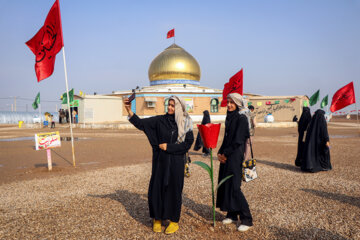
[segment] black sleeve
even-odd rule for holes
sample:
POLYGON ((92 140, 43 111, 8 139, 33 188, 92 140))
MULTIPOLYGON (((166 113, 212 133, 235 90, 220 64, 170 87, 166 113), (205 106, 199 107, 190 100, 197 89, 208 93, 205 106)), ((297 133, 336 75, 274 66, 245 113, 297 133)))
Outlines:
POLYGON ((135 113, 129 120, 136 128, 144 132, 148 138, 149 141, 152 146, 156 146, 159 144, 157 140, 158 139, 157 134, 156 127, 157 129, 157 122, 160 116, 156 116, 142 119, 140 119, 135 113))
POLYGON ((243 115, 244 116, 240 116, 233 126, 235 127, 234 132, 235 130, 234 136, 232 140, 230 145, 222 150, 224 155, 227 157, 231 155, 234 151, 240 147, 240 145, 245 143, 246 139, 250 137, 249 128, 247 117, 243 115))
POLYGON ((186 133, 186 134, 184 142, 183 142, 179 144, 174 144, 168 143, 166 152, 173 154, 185 154, 190 148, 194 141, 193 131, 190 131, 186 133))

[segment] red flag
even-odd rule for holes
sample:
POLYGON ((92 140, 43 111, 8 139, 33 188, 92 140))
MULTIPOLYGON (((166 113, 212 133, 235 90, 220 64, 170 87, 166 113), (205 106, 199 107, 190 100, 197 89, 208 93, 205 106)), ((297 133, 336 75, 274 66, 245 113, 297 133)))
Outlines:
POLYGON ((227 95, 231 93, 238 93, 241 95, 243 95, 243 69, 242 69, 229 79, 229 82, 224 84, 223 94, 223 98, 221 103, 221 107, 225 107, 227 104, 227 95))
POLYGON ((35 55, 36 59, 35 70, 38 82, 52 75, 54 68, 56 54, 60 51, 64 44, 63 45, 62 29, 61 24, 60 9, 58 0, 56 0, 49 12, 43 26, 36 34, 33 38, 25 43, 35 55))
POLYGON ((173 30, 168 31, 167 35, 167 39, 170 38, 174 37, 175 35, 175 29, 171 29, 173 30))
POLYGON ((352 104, 356 102, 355 98, 355 94, 354 89, 353 82, 351 82, 337 91, 334 95, 332 99, 332 101, 330 109, 331 112, 334 112, 347 106, 352 104))

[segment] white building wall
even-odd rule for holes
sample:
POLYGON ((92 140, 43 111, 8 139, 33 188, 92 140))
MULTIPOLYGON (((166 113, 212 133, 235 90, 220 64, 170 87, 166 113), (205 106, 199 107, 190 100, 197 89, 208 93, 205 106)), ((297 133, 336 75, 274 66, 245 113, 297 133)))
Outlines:
POLYGON ((122 99, 118 97, 107 96, 95 95, 90 96, 86 95, 85 98, 81 99, 82 104, 79 103, 79 123, 107 123, 125 121, 127 117, 122 116, 122 99))

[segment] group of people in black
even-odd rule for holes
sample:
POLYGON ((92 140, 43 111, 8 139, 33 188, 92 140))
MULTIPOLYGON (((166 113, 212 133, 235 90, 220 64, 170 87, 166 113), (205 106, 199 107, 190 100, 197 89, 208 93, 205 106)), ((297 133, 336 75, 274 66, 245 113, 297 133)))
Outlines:
MULTIPOLYGON (((124 99, 125 108, 128 113, 129 120, 135 127, 144 132, 147 137, 152 148, 152 169, 148 192, 148 203, 150 216, 153 220, 153 232, 162 232, 162 225, 166 219, 170 221, 165 230, 165 234, 171 234, 175 232, 179 229, 179 223, 182 201, 182 194, 184 182, 184 170, 186 159, 186 154, 194 142, 193 127, 193 122, 186 110, 186 105, 182 98, 176 96, 172 96, 168 99, 167 114, 141 119, 131 110, 131 103, 128 99, 124 99)), ((247 231, 252 225, 252 218, 248 204, 240 188, 242 179, 242 162, 244 159, 247 140, 250 136, 248 109, 245 102, 240 94, 232 93, 227 97, 227 113, 225 125, 225 134, 223 142, 218 153, 218 158, 220 162, 219 178, 219 182, 230 174, 234 175, 220 186, 217 193, 217 199, 216 206, 222 210, 227 212, 227 217, 223 220, 223 224, 228 224, 238 220, 240 216, 241 225, 238 228, 239 231, 247 231)), ((207 123, 210 119, 204 118, 203 124, 207 123)), ((209 154, 208 149, 203 149, 204 154, 209 154)), ((209 116, 207 111, 204 115, 209 116)))
MULTIPOLYGON (((150 215, 153 221, 153 232, 162 232, 162 222, 169 219, 169 223, 165 230, 165 234, 172 234, 178 230, 182 203, 182 194, 184 183, 184 170, 186 159, 186 154, 194 142, 193 127, 193 122, 186 110, 186 105, 182 98, 176 96, 172 96, 168 99, 167 114, 141 119, 131 110, 131 103, 128 99, 124 99, 125 108, 128 113, 129 121, 137 128, 145 133, 152 148, 152 169, 148 192, 148 203, 150 215)), ((230 175, 234 175, 223 183, 217 191, 216 207, 228 213, 221 223, 226 224, 236 223, 240 219, 238 231, 245 232, 253 225, 253 221, 248 202, 241 190, 242 174, 242 164, 247 155, 248 144, 251 139, 253 125, 251 120, 254 116, 247 107, 247 103, 239 93, 232 93, 227 96, 227 111, 225 123, 225 131, 223 141, 217 155, 220 164, 218 182, 230 175)), ((324 111, 320 110, 316 111, 312 119, 308 108, 304 108, 302 115, 299 121, 299 137, 298 152, 295 165, 300 166, 302 170, 313 172, 331 169, 329 150, 329 139, 326 122, 324 116, 324 111)), ((203 125, 210 122, 210 116, 208 111, 204 111, 203 125)), ((201 138, 198 134, 194 150, 198 150, 202 147, 201 138)), ((203 148, 204 157, 209 153, 209 149, 203 148)))
POLYGON ((330 160, 330 145, 326 119, 325 118, 325 112, 319 108, 311 118, 310 107, 303 107, 303 111, 298 123, 298 131, 299 135, 298 140, 298 150, 295 162, 295 166, 301 167, 301 170, 307 172, 315 172, 331 170, 332 166, 330 160))

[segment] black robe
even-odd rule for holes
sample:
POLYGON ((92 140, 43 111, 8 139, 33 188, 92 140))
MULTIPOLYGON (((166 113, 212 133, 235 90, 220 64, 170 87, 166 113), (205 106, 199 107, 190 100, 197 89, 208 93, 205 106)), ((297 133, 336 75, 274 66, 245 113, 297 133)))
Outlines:
MULTIPOLYGON (((202 153, 209 154, 209 149, 204 147, 203 146, 203 143, 199 132, 197 135, 196 141, 194 146, 194 150, 197 151, 202 147, 203 147, 202 153)), ((210 116, 209 112, 206 109, 203 113, 203 118, 201 124, 204 125, 208 123, 211 123, 210 116)))
POLYGON ((244 155, 246 140, 250 137, 248 120, 246 116, 242 114, 239 114, 238 109, 232 112, 228 112, 225 124, 225 134, 223 142, 219 150, 218 154, 223 154, 228 158, 224 164, 220 163, 219 175, 218 182, 230 175, 234 175, 222 184, 218 190, 217 194, 216 205, 219 208, 223 211, 232 212, 236 212, 238 213, 243 224, 250 226, 252 225, 252 218, 247 201, 240 188, 242 180, 242 163, 244 159, 244 155))
POLYGON ((329 170, 333 169, 330 162, 330 153, 329 149, 325 144, 329 141, 329 137, 327 127, 327 123, 324 116, 325 112, 319 108, 315 113, 311 120, 310 124, 308 128, 306 138, 304 150, 304 158, 301 165, 301 171, 315 172, 329 170))
POLYGON ((297 157, 296 155, 295 165, 299 167, 301 166, 301 162, 303 158, 304 152, 304 146, 305 142, 303 141, 305 132, 306 131, 311 120, 311 115, 310 108, 308 107, 303 107, 303 111, 298 124, 298 134, 299 132, 298 140, 297 157))
POLYGON ((129 120, 134 126, 145 133, 152 147, 152 151, 153 155, 152 160, 152 172, 148 192, 148 200, 150 217, 157 220, 170 220, 174 222, 178 222, 180 218, 181 207, 182 203, 182 193, 184 181, 185 154, 190 148, 194 140, 193 133, 192 131, 187 132, 184 142, 177 144, 176 143, 178 136, 178 129, 174 117, 168 114, 142 119, 140 119, 135 113, 129 120), (167 143, 167 150, 164 151, 159 148, 160 143, 167 143))

